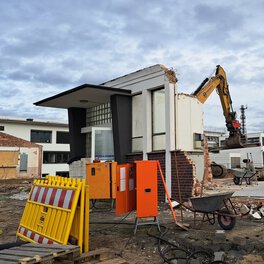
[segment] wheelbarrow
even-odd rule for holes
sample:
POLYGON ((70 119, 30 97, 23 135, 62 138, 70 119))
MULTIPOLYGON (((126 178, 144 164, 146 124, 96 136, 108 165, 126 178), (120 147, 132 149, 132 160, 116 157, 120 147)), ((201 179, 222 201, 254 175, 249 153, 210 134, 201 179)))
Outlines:
POLYGON ((251 184, 251 180, 254 176, 257 180, 257 172, 255 168, 253 162, 252 155, 250 152, 251 156, 251 161, 248 157, 248 153, 247 155, 247 159, 244 159, 243 162, 244 164, 245 162, 246 166, 242 171, 236 170, 231 170, 233 173, 234 174, 233 181, 236 185, 242 184, 243 180, 245 180, 246 184, 249 185, 251 184))
POLYGON ((203 215, 202 222, 207 221, 212 225, 216 223, 216 217, 221 228, 225 230, 229 230, 233 229, 236 223, 236 217, 237 213, 230 198, 234 192, 224 192, 226 193, 221 193, 209 195, 201 197, 191 197, 190 199, 192 207, 184 206, 188 209, 194 212, 194 222, 196 218, 196 213, 202 213, 203 215))

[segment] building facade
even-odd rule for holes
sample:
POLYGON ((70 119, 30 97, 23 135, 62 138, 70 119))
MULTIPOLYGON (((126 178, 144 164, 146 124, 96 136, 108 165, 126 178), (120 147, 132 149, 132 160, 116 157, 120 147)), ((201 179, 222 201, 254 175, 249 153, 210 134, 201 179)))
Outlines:
MULTIPOLYGON (((202 147, 203 121, 203 114, 202 105, 195 97, 185 94, 178 93, 177 86, 177 80, 175 72, 162 65, 155 65, 104 83, 100 85, 85 84, 35 103, 39 106, 51 107, 68 109, 70 137, 70 153, 73 167, 75 161, 79 162, 84 158, 84 162, 98 158, 102 160, 113 159, 119 163, 124 163, 142 159, 159 160, 165 176, 168 189, 171 196, 185 199, 191 196, 195 177, 202 180, 203 172, 203 151, 202 147)), ((159 181, 159 199, 164 200, 164 192, 161 181, 159 181)))
POLYGON ((34 143, 36 143, 42 146, 42 165, 41 176, 44 177, 47 175, 52 175, 69 176, 69 167, 68 163, 70 154, 69 137, 69 133, 68 124, 65 122, 55 122, 44 120, 39 120, 27 119, 8 117, 0 117, 0 131, 5 133, 25 140, 34 143))
MULTIPOLYGON (((245 167, 245 163, 243 161, 244 159, 248 159, 252 160, 255 166, 255 167, 262 168, 264 167, 264 132, 259 132, 261 133, 248 133, 247 136, 247 142, 248 146, 243 148, 231 149, 220 150, 219 153, 215 154, 211 154, 211 159, 217 163, 225 165, 227 168, 232 169, 237 168, 241 168, 245 167), (252 144, 252 146, 249 145, 252 144)), ((224 140, 224 138, 221 139, 224 140)))
POLYGON ((42 160, 42 146, 10 135, 2 132, 0 132, 0 179, 4 179, 39 178, 41 174, 42 160))

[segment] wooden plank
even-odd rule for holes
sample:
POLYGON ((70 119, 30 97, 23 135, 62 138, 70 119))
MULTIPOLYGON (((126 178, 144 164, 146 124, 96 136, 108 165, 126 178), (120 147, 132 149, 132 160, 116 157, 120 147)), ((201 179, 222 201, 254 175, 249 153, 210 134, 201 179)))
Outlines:
POLYGON ((45 252, 38 252, 38 254, 35 253, 37 252, 25 251, 23 249, 17 250, 19 249, 14 250, 10 249, 5 249, 0 251, 1 255, 10 255, 24 257, 33 257, 37 255, 42 256, 52 256, 52 254, 45 252))
POLYGON ((14 263, 31 264, 39 262, 45 262, 53 260, 58 260, 59 262, 62 257, 66 262, 71 262, 75 259, 80 257, 80 250, 79 246, 72 245, 46 244, 35 244, 27 243, 29 244, 24 244, 18 247, 14 247, 9 249, 0 250, 0 264, 5 263, 14 263))
POLYGON ((0 264, 11 264, 18 263, 18 261, 16 260, 13 261, 9 260, 1 260, 0 258, 0 264))
POLYGON ((17 248, 12 248, 12 250, 20 250, 27 251, 44 253, 47 252, 47 253, 56 254, 65 252, 65 250, 61 249, 46 248, 45 246, 45 248, 39 247, 26 247, 20 248, 22 247, 15 247, 17 248))
POLYGON ((69 245, 53 244, 42 244, 29 243, 21 245, 21 247, 30 247, 34 248, 32 247, 43 248, 52 248, 68 250, 71 249, 76 249, 78 248, 79 250, 79 246, 73 245, 69 245))
POLYGON ((8 255, 4 255, 0 254, 0 260, 2 261, 6 261, 11 260, 9 261, 14 261, 18 262, 18 261, 20 257, 21 256, 8 255))

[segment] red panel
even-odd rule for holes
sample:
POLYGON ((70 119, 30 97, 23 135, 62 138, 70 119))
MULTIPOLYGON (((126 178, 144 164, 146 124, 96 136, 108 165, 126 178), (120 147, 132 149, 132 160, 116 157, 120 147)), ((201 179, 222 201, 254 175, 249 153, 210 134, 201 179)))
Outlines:
POLYGON ((136 185, 137 183, 136 192, 136 203, 137 217, 154 217, 158 215, 158 202, 157 171, 157 161, 136 161, 136 185))

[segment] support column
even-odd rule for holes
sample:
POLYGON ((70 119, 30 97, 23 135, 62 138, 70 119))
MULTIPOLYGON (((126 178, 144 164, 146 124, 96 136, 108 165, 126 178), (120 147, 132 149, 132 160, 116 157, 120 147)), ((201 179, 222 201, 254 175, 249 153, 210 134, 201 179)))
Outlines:
POLYGON ((112 95, 111 98, 112 122, 113 135, 114 147, 114 153, 115 159, 118 163, 122 164, 126 163, 126 155, 132 152, 132 96, 116 95, 112 95))

